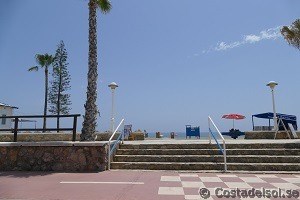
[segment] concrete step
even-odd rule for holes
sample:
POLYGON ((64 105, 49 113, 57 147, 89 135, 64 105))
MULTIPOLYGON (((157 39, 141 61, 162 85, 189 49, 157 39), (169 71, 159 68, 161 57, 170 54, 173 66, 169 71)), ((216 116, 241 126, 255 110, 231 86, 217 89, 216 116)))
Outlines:
MULTIPOLYGON (((214 144, 126 144, 120 145, 120 149, 218 149, 217 145, 213 143, 214 144)), ((300 149, 300 142, 298 143, 268 143, 256 144, 258 143, 250 144, 226 144, 226 148, 229 149, 277 149, 275 148, 284 149, 300 149)))
MULTIPOLYGON (((219 155, 221 154, 219 149, 118 149, 116 153, 116 155, 219 155)), ((300 149, 229 149, 226 151, 227 155, 300 155, 300 149)))
MULTIPOLYGON (((115 162, 210 162, 223 163, 224 159, 223 155, 117 155, 113 158, 115 162)), ((236 155, 230 155, 226 157, 228 163, 300 163, 300 156, 293 156, 263 155, 242 155, 244 156, 236 155)))
MULTIPOLYGON (((152 170, 224 170, 224 163, 204 162, 191 162, 187 163, 173 162, 111 162, 111 169, 129 169, 152 170)), ((239 171, 299 171, 300 167, 299 163, 269 163, 271 164, 265 163, 227 163, 228 170, 239 171)))

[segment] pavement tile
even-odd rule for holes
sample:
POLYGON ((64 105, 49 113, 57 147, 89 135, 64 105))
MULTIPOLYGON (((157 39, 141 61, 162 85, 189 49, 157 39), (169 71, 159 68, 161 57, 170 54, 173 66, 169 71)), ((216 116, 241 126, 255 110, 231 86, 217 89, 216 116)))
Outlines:
POLYGON ((271 183, 248 183, 250 186, 256 189, 266 188, 270 189, 271 188, 277 188, 275 186, 270 184, 271 183))
POLYGON ((300 183, 300 178, 281 178, 284 180, 290 183, 300 183))
POLYGON ((264 183, 267 182, 257 177, 240 177, 244 182, 251 183, 264 183))
POLYGON ((184 174, 179 174, 180 177, 198 177, 198 174, 192 173, 193 174, 189 173, 182 173, 184 174))
POLYGON ((252 187, 248 184, 244 182, 225 182, 226 185, 230 188, 234 189, 239 188, 243 189, 244 188, 250 188, 252 187))
POLYGON ((217 174, 215 173, 201 173, 197 175, 200 177, 217 177, 217 174))
POLYGON ((181 181, 200 181, 200 179, 197 175, 196 177, 180 177, 181 181))
POLYGON ((199 188, 197 189, 201 188, 204 188, 205 187, 203 183, 199 181, 200 182, 186 181, 182 181, 182 185, 185 189, 185 187, 190 188, 199 188))
MULTIPOLYGON (((205 198, 203 198, 199 195, 185 195, 185 200, 202 200, 205 198)), ((211 197, 209 197, 204 200, 215 200, 211 197)))
POLYGON ((295 175, 291 174, 277 174, 277 177, 284 178, 297 178, 295 175))
POLYGON ((271 174, 257 174, 256 176, 259 178, 279 178, 275 175, 271 174))
POLYGON ((170 182, 161 182, 160 181, 159 186, 164 187, 182 187, 182 183, 180 182, 176 182, 172 181, 170 182))
MULTIPOLYGON (((213 187, 209 188, 205 188, 208 189, 210 192, 211 197, 213 195, 215 195, 216 189, 219 187, 213 187)), ((227 187, 226 186, 226 188, 227 188, 227 187)))
POLYGON ((159 195, 184 195, 184 192, 182 187, 159 187, 158 194, 159 195))
MULTIPOLYGON (((184 195, 158 195, 158 196, 150 200, 185 200, 184 195)), ((136 198, 135 198, 134 200, 141 200, 136 198)), ((132 199, 127 199, 130 200, 132 199)))
POLYGON ((183 188, 185 196, 186 195, 198 195, 199 197, 199 188, 183 188))
POLYGON ((204 182, 224 182, 218 177, 200 177, 201 181, 204 182))
POLYGON ((228 188, 228 186, 223 182, 204 182, 205 187, 208 188, 221 188, 219 187, 224 188, 228 188))
POLYGON ((240 178, 236 177, 220 177, 220 179, 224 182, 242 182, 244 181, 240 178))
POLYGON ((260 178, 266 182, 271 183, 285 183, 288 182, 280 178, 260 178))
POLYGON ((294 185, 296 185, 300 187, 300 183, 294 183, 294 185))
POLYGON ((237 175, 231 174, 219 174, 216 176, 221 177, 239 177, 237 175))
POLYGON ((184 196, 185 200, 201 200, 202 198, 198 195, 186 195, 184 196))
POLYGON ((161 181, 167 181, 180 182, 181 180, 179 176, 161 176, 161 181))
POLYGON ((215 200, 229 200, 233 199, 231 200, 236 199, 241 199, 237 197, 231 198, 233 197, 228 198, 224 197, 221 198, 216 196, 210 196, 215 200))
MULTIPOLYGON (((202 199, 200 200, 205 199, 203 198, 199 195, 184 195, 184 199, 187 200, 199 200, 202 199)), ((209 197, 204 200, 214 200, 213 197, 209 197)))
POLYGON ((300 189, 300 187, 294 184, 290 183, 270 183, 273 185, 278 188, 285 189, 289 189, 287 190, 292 189, 300 189))
POLYGON ((256 175, 254 174, 239 174, 236 176, 241 177, 256 177, 256 175))

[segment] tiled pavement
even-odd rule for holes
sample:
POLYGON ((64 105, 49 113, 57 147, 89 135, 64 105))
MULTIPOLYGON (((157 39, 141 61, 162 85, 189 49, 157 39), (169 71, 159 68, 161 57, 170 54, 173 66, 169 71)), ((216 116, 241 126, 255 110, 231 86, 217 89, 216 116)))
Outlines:
MULTIPOLYGON (((215 188, 222 188, 224 192, 227 189, 246 189, 249 191, 252 187, 257 190, 268 189, 288 189, 300 191, 300 174, 264 174, 212 173, 187 173, 172 171, 144 171, 138 170, 134 171, 118 170, 95 173, 61 173, 39 172, 0 172, 0 199, 45 200, 61 199, 74 200, 165 200, 183 200, 202 199, 198 192, 200 188, 205 188, 209 191, 211 196, 206 199, 229 199, 227 198, 220 198, 215 195, 215 188)), ((272 198, 275 199, 289 199, 287 198, 272 198)), ((207 194, 207 191, 203 190, 203 194, 207 194)), ((223 193, 219 191, 218 195, 223 193)))
MULTIPOLYGON (((179 173, 175 175, 165 175, 161 176, 161 182, 158 191, 158 195, 170 195, 175 197, 182 196, 185 200, 203 199, 199 194, 199 189, 205 188, 202 191, 209 190, 209 195, 207 192, 202 195, 207 199, 221 199, 222 195, 223 198, 228 197, 236 199, 240 199, 238 197, 245 199, 245 196, 237 196, 233 194, 229 194, 224 190, 236 190, 237 188, 248 192, 253 188, 263 192, 265 188, 265 195, 267 190, 274 191, 273 199, 280 199, 276 196, 278 190, 278 195, 280 195, 278 188, 282 189, 281 194, 286 196, 281 196, 282 198, 287 197, 285 191, 290 190, 294 192, 290 197, 295 197, 299 194, 300 190, 300 175, 259 174, 221 174, 199 173, 201 174, 193 173, 179 173), (215 190, 220 187, 222 189, 215 190)), ((257 197, 253 199, 257 199, 257 197)), ((294 199, 296 198, 289 198, 294 199)))

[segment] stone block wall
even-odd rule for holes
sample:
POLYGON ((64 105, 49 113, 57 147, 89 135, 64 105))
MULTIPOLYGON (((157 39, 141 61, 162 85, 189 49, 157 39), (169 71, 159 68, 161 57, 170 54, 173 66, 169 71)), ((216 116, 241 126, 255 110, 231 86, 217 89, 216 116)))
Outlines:
MULTIPOLYGON (((72 133, 18 133, 17 141, 20 142, 30 142, 49 141, 72 141, 72 133)), ((13 133, 0 133, 0 142, 13 142, 13 140, 14 136, 13 133)), ((97 137, 96 141, 106 141, 110 139, 111 133, 96 133, 97 137)), ((76 141, 80 141, 80 135, 78 132, 76 136, 76 141)), ((116 133, 113 139, 117 139, 119 137, 119 133, 116 133)))
MULTIPOLYGON (((249 132, 245 132, 245 139, 274 139, 275 133, 274 131, 247 131, 249 132)), ((289 139, 289 138, 286 132, 284 131, 279 131, 276 136, 276 139, 289 139)), ((298 138, 300 138, 300 132, 297 132, 298 138)), ((293 135, 292 137, 290 133, 291 138, 293 138, 293 135)))
POLYGON ((89 142, 75 144, 71 142, 51 143, 29 143, 22 142, 18 143, 0 143, 0 171, 62 171, 69 172, 78 171, 82 172, 89 171, 102 171, 106 170, 107 164, 107 146, 105 143, 89 142))

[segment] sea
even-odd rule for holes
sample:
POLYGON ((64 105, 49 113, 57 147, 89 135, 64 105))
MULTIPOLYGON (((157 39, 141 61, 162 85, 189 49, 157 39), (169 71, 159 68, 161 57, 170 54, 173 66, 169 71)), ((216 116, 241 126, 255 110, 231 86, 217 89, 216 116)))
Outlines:
MULTIPOLYGON (((181 139, 186 139, 186 133, 184 132, 174 132, 175 134, 175 138, 173 139, 183 140, 181 139)), ((171 132, 160 132, 162 136, 161 140, 162 139, 169 139, 171 138, 170 135, 171 132)), ((209 138, 209 132, 200 132, 200 139, 204 139, 205 140, 209 138)), ((155 139, 156 137, 156 133, 154 132, 148 132, 148 139, 155 139)), ((223 135, 224 139, 228 140, 229 139, 234 139, 229 136, 223 135)), ((217 132, 213 132, 217 139, 221 139, 217 132)), ((244 139, 244 136, 240 136, 235 140, 244 139)), ((198 139, 195 137, 191 137, 191 139, 198 139)), ((188 138, 189 140, 189 137, 188 138)))

